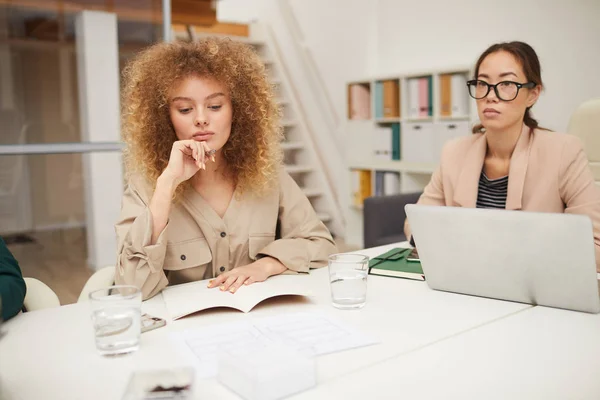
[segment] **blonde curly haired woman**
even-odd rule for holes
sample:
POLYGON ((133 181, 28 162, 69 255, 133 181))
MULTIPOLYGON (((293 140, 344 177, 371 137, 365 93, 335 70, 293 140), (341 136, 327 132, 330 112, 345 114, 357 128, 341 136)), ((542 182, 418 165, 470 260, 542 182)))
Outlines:
POLYGON ((163 43, 155 45, 140 53, 124 71, 123 134, 127 144, 126 161, 128 173, 128 184, 124 194, 120 221, 116 225, 118 240, 117 283, 134 285, 141 288, 144 298, 150 298, 168 285, 212 278, 208 286, 233 293, 241 287, 287 271, 305 272, 325 264, 328 256, 337 251, 332 237, 297 184, 282 168, 281 130, 277 105, 262 62, 248 46, 226 39, 209 38, 195 43, 163 43))

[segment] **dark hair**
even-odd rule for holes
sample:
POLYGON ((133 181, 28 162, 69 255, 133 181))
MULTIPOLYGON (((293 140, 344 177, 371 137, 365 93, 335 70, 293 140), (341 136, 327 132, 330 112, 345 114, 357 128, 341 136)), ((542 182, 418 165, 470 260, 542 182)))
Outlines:
MULTIPOLYGON (((540 63, 537 55, 534 49, 526 43, 518 41, 498 43, 491 46, 482 53, 475 66, 473 80, 478 78, 480 65, 487 56, 498 51, 504 51, 510 53, 518 60, 522 67, 528 82, 533 82, 538 86, 542 86, 541 71, 540 63)), ((525 110, 524 121, 525 125, 532 129, 539 128, 538 121, 533 118, 531 114, 530 107, 525 110)), ((473 133, 478 133, 482 131, 483 125, 478 123, 473 129, 473 133)))

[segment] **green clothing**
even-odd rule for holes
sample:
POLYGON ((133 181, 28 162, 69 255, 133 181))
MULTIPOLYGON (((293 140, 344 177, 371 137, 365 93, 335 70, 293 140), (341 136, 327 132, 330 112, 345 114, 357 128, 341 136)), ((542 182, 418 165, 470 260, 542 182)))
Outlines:
POLYGON ((2 238, 0 238, 0 293, 2 317, 5 321, 17 314, 22 308, 26 292, 26 285, 17 261, 7 247, 2 238))

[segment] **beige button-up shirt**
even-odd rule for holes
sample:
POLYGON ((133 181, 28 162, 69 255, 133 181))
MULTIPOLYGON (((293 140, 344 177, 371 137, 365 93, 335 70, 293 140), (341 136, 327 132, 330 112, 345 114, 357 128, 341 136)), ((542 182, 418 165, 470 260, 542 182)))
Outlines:
POLYGON ((148 206, 153 193, 153 187, 141 176, 132 176, 124 193, 120 220, 116 225, 118 244, 118 254, 115 280, 117 284, 130 284, 141 288, 144 299, 152 297, 169 284, 176 284, 211 278, 237 267, 249 264, 262 256, 270 256, 277 259, 291 271, 302 272, 325 265, 329 255, 337 251, 331 234, 317 216, 309 201, 296 183, 286 172, 282 171, 279 178, 279 188, 259 197, 251 194, 238 195, 236 191, 222 219, 198 193, 189 188, 180 201, 172 205, 167 225, 154 245, 150 244, 153 229, 151 213, 148 206))

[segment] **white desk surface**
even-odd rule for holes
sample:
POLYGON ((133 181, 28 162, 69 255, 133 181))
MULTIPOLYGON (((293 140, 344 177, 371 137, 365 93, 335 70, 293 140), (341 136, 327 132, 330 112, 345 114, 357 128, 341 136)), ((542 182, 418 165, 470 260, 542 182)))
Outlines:
MULTIPOLYGON (((324 384, 340 382, 342 377, 359 372, 358 388, 361 382, 367 388, 374 389, 361 374, 365 369, 404 354, 411 355, 436 343, 530 308, 528 305, 454 294, 430 290, 424 282, 373 276, 368 277, 367 305, 361 310, 342 311, 331 306, 327 267, 311 272, 316 296, 309 299, 274 299, 266 301, 247 314, 234 310, 221 309, 203 312, 174 322, 169 320, 166 327, 142 334, 140 350, 133 354, 116 358, 105 358, 96 353, 88 303, 81 303, 24 314, 13 318, 1 327, 5 334, 0 342, 0 394, 9 399, 117 399, 122 396, 131 373, 137 369, 164 368, 186 365, 185 361, 173 347, 168 337, 169 332, 214 324, 299 311, 317 311, 329 314, 379 339, 378 345, 317 357, 318 392, 306 392, 306 396, 314 398, 324 384)), ((212 379, 196 381, 196 399, 238 399, 235 395, 212 379)), ((142 304, 143 311, 155 315, 168 318, 162 296, 158 296, 142 304)), ((336 388, 333 398, 349 397, 357 389, 344 386, 323 386, 325 394, 336 388)), ((391 249, 397 244, 357 252, 373 257, 391 249)))
POLYGON ((596 315, 542 307, 533 307, 486 325, 401 356, 323 384, 313 390, 297 395, 292 399, 319 398, 335 398, 337 393, 345 393, 344 399, 362 399, 373 398, 373 390, 377 391, 376 399, 471 399, 588 400, 600 398, 600 314, 596 315))

